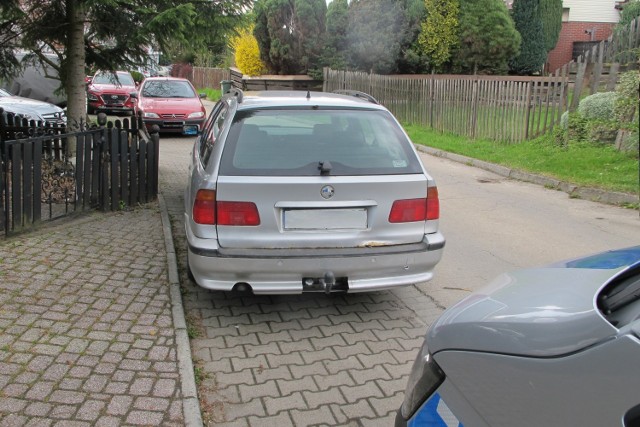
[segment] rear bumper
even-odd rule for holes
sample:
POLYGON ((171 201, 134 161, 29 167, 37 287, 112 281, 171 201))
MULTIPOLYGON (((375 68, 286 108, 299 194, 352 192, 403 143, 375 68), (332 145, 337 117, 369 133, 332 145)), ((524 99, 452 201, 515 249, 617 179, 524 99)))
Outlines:
POLYGON ((433 269, 441 259, 445 242, 443 235, 439 233, 425 235, 423 242, 416 244, 369 248, 325 249, 257 250, 230 251, 217 248, 205 248, 197 243, 200 239, 190 234, 187 228, 188 243, 188 260, 191 271, 196 281, 201 287, 212 290, 231 291, 237 283, 245 283, 250 285, 254 294, 298 294, 307 290, 303 285, 304 278, 321 278, 330 272, 334 277, 347 278, 348 292, 361 292, 374 291, 409 285, 430 280, 433 275, 433 269))

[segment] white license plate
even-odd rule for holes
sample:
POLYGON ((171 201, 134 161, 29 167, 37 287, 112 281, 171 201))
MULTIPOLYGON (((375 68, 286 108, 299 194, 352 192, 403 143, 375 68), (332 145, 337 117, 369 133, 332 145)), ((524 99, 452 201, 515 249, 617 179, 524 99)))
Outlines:
POLYGON ((284 230, 362 230, 367 228, 367 213, 366 209, 358 208, 352 209, 289 209, 284 211, 283 216, 284 230))

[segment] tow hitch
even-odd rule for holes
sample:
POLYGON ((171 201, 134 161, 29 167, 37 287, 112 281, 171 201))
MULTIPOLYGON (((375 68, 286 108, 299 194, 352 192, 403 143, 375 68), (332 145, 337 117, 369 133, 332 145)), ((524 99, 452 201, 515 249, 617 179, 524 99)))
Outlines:
POLYGON ((348 292, 348 277, 336 277, 333 272, 330 271, 325 273, 323 277, 306 277, 302 279, 303 292, 324 292, 325 294, 329 294, 333 292, 348 292))

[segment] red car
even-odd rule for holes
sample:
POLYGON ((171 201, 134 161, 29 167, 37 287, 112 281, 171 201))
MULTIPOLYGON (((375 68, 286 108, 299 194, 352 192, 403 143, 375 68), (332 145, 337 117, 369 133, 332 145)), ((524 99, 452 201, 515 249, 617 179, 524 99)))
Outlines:
POLYGON ((114 73, 105 71, 98 71, 90 80, 87 87, 87 113, 92 114, 97 112, 116 113, 123 113, 131 115, 135 111, 136 97, 130 95, 137 93, 137 86, 131 74, 126 71, 118 71, 114 73))
POLYGON ((154 125, 158 125, 161 132, 174 132, 186 135, 197 135, 201 130, 206 117, 206 110, 201 100, 206 94, 198 94, 189 80, 181 78, 165 77, 150 77, 143 81, 138 93, 137 112, 149 130, 154 125))

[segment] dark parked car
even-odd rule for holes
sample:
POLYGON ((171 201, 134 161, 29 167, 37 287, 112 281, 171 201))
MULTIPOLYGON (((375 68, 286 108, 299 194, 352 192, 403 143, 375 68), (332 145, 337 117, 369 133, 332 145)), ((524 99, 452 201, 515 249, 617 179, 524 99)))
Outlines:
POLYGON ((6 90, 0 89, 0 107, 6 112, 32 120, 56 124, 66 124, 67 118, 64 110, 56 105, 46 102, 13 95, 6 90))
POLYGON ((500 276, 485 289, 473 294, 449 309, 430 327, 410 375, 403 404, 396 419, 396 426, 534 427, 569 426, 592 427, 640 427, 640 245, 559 263, 545 267, 522 270, 500 276))

